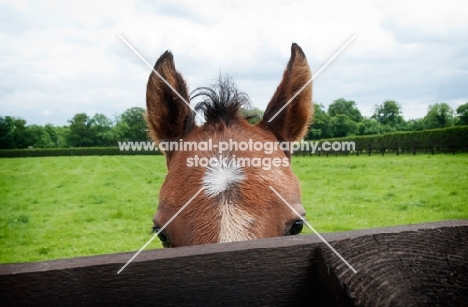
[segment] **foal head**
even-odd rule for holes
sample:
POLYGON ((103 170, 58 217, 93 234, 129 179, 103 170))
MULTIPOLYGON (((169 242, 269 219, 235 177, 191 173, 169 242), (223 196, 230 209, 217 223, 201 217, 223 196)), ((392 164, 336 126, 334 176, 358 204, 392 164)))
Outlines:
POLYGON ((188 88, 181 74, 176 71, 172 54, 166 51, 157 61, 154 68, 167 84, 155 73, 151 72, 147 86, 147 112, 146 117, 151 137, 164 150, 168 172, 159 194, 159 205, 153 221, 156 232, 168 224, 158 235, 165 247, 225 242, 298 234, 302 229, 302 220, 272 191, 271 187, 301 215, 305 216, 305 210, 301 204, 299 183, 290 166, 291 152, 287 145, 302 138, 306 132, 312 116, 312 84, 299 91, 312 77, 304 52, 294 43, 291 48, 291 57, 284 72, 282 80, 268 105, 260 122, 253 126, 240 114, 239 110, 247 100, 245 95, 239 92, 230 81, 222 80, 214 88, 202 88, 195 91, 195 96, 204 98, 195 108, 204 114, 205 122, 200 125, 195 125, 195 113, 182 99, 189 101, 188 88), (291 98, 293 100, 281 110, 291 98))

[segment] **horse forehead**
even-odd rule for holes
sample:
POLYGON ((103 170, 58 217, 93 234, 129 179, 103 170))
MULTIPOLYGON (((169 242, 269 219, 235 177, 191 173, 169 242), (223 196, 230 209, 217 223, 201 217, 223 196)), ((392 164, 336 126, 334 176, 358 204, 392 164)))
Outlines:
POLYGON ((225 157, 221 155, 218 157, 214 157, 210 158, 210 165, 206 167, 202 180, 205 193, 209 196, 216 196, 224 193, 231 189, 235 189, 237 185, 244 181, 246 178, 245 170, 237 163, 233 157, 225 157))
POLYGON ((233 156, 224 157, 221 155, 215 158, 213 156, 210 160, 212 163, 206 168, 202 179, 205 190, 205 194, 213 200, 216 199, 217 203, 217 214, 219 221, 219 228, 218 243, 228 242, 241 241, 257 238, 252 229, 252 227, 256 220, 256 217, 247 211, 245 207, 238 203, 239 197, 235 197, 235 193, 238 189, 238 185, 245 181, 246 177, 245 170, 242 166, 238 164, 233 156))

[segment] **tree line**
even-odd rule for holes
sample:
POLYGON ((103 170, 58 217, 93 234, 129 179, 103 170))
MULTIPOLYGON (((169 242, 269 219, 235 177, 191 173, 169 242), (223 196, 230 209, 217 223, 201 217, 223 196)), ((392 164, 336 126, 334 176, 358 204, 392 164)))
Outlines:
POLYGON ((144 109, 138 107, 134 107, 129 109, 114 119, 110 119, 103 114, 96 114, 91 117, 84 113, 78 113, 70 120, 68 126, 56 126, 49 124, 44 126, 36 125, 27 125, 25 120, 9 116, 0 117, 0 149, 29 148, 29 147, 40 148, 92 147, 96 147, 117 146, 117 141, 143 141, 147 140, 146 124, 144 118, 144 109))
POLYGON ((458 107, 455 112, 447 103, 436 103, 429 106, 428 111, 425 117, 420 119, 412 119, 405 121, 402 115, 402 109, 400 104, 393 100, 386 100, 381 104, 375 106, 375 111, 371 117, 364 117, 359 110, 354 101, 341 98, 334 101, 329 106, 327 111, 324 110, 324 106, 320 104, 314 104, 315 112, 314 117, 314 121, 307 136, 309 140, 344 137, 356 135, 376 135, 400 131, 418 131, 431 129, 451 127, 457 125, 468 125, 468 102, 458 107))
MULTIPOLYGON (((132 107, 113 119, 108 118, 103 114, 96 114, 91 117, 85 113, 78 113, 68 121, 69 126, 39 125, 28 125, 24 119, 8 116, 0 117, 0 149, 41 148, 94 147, 116 146, 118 141, 144 141, 148 140, 146 123, 144 119, 144 109, 137 107, 132 107)), ((374 135, 400 131, 417 131, 429 129, 450 127, 456 125, 468 125, 468 102, 460 106, 455 111, 446 103, 437 103, 429 107, 427 115, 423 118, 405 121, 402 116, 401 105, 396 101, 388 100, 379 105, 375 105, 375 113, 369 118, 362 116, 355 102, 341 98, 332 102, 325 112, 323 105, 314 103, 315 112, 314 119, 306 139, 313 140, 360 135, 374 135)), ((242 110, 242 114, 248 117, 250 123, 256 123, 261 117, 263 112, 256 108, 250 111, 242 110)))

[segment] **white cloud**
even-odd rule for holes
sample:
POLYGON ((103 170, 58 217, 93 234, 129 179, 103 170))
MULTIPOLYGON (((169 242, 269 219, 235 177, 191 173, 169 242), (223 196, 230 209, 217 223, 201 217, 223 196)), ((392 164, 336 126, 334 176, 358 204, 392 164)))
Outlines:
POLYGON ((354 33, 357 39, 314 81, 314 100, 327 105, 339 97, 354 100, 365 115, 370 116, 375 105, 389 98, 402 103, 405 118, 424 117, 428 105, 440 101, 446 101, 455 108, 464 101, 468 101, 468 49, 468 21, 462 1, 426 2, 411 1, 375 1, 271 1, 267 2, 235 1, 222 2, 218 1, 160 1, 150 4, 143 1, 84 1, 72 3, 54 2, 13 1, 0 4, 0 79, 0 115, 22 116, 30 123, 45 123, 64 124, 78 112, 97 112, 112 116, 134 106, 145 107, 145 91, 149 70, 117 36, 121 33, 152 65, 167 48, 174 53, 177 68, 186 78, 192 88, 209 85, 222 73, 232 75, 242 89, 248 93, 255 106, 264 108, 276 88, 289 57, 291 42, 298 42, 306 53, 313 72, 318 70, 354 33))

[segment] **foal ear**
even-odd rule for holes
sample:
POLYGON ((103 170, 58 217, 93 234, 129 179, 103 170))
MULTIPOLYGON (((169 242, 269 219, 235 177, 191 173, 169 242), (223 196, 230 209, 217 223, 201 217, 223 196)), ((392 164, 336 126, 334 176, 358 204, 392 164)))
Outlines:
POLYGON ((172 53, 167 50, 157 61, 153 69, 158 72, 160 77, 152 70, 148 80, 146 98, 147 104, 146 121, 148 125, 150 136, 155 142, 177 140, 182 137, 190 131, 192 127, 192 112, 190 108, 174 91, 175 90, 187 102, 189 101, 188 88, 181 74, 176 71, 172 53), (161 79, 161 77, 169 83, 173 90, 161 79))
POLYGON ((260 124, 273 132, 280 141, 296 141, 301 139, 307 133, 307 129, 311 121, 313 113, 312 108, 312 85, 311 81, 298 95, 298 91, 312 78, 310 69, 305 54, 297 44, 293 43, 291 47, 291 57, 283 74, 283 78, 265 111, 263 119, 260 124), (290 99, 293 100, 282 110, 281 110, 290 99))

